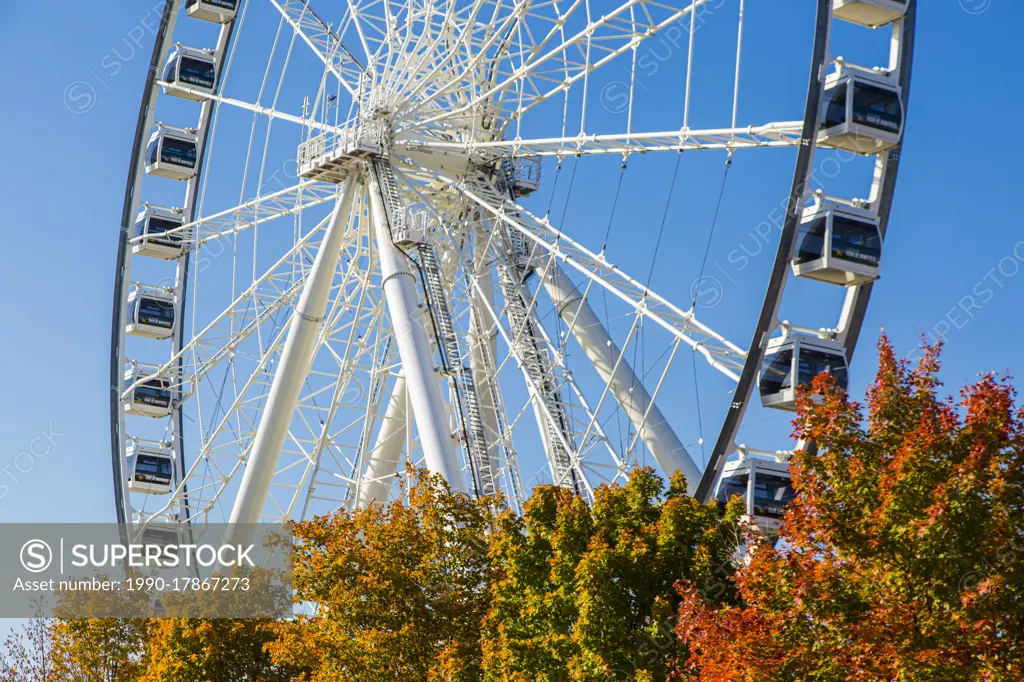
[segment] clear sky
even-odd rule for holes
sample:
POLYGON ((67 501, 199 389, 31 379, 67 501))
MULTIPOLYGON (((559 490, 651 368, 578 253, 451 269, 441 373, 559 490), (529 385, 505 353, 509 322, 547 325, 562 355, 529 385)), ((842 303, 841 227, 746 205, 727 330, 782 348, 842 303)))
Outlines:
MULTIPOLYGON (((0 81, 4 95, 0 115, 0 191, 5 208, 0 219, 6 240, 0 278, 0 316, 4 327, 0 365, 6 389, 0 393, 0 494, 0 522, 114 520, 109 458, 108 367, 110 308, 117 232, 133 131, 152 39, 145 14, 155 0, 138 3, 0 3, 0 81), (105 65, 114 54, 122 67, 115 75, 105 65), (38 455, 13 466, 20 452, 33 451, 38 455)), ((1022 105, 1017 45, 1024 22, 1024 5, 1014 0, 923 0, 920 11, 910 116, 882 278, 876 288, 854 370, 854 392, 862 392, 874 369, 870 346, 883 325, 903 354, 913 350, 921 330, 946 329, 943 377, 952 390, 988 369, 1024 376, 1019 338, 1024 331, 1024 232, 1020 228, 1019 204, 1024 133, 1017 120, 1022 105)), ((751 214, 725 219, 708 255, 723 266, 761 216, 772 209, 790 177, 784 173, 768 194, 759 191, 757 173, 743 173, 740 158, 727 203, 750 206, 751 214)), ((708 224, 692 231, 671 221, 666 249, 702 255, 708 224)), ((806 81, 807 42, 778 41, 779 58, 803 65, 791 80, 800 91, 806 81)), ((743 279, 724 295, 755 302, 734 315, 746 315, 758 306, 763 292, 743 279)), ((632 176, 634 193, 650 182, 660 182, 653 205, 665 201, 663 175, 632 176)), ((585 217, 588 203, 607 196, 577 188, 572 210, 585 217)), ((773 112, 758 113, 759 102, 746 100, 743 107, 746 123, 772 121, 773 112)), ((647 262, 651 253, 622 239, 624 258, 647 262)), ((793 0, 753 0, 776 9, 789 7, 793 0)), ((706 187, 717 187, 720 165, 706 187)), ((670 257, 658 266, 671 274, 670 257)), ((769 264, 774 245, 760 259, 769 264)))

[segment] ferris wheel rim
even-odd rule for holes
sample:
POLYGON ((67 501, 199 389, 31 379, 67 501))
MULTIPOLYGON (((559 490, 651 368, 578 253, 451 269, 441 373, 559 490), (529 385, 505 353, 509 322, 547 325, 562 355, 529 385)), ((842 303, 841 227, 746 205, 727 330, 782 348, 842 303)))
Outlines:
MULTIPOLYGON (((715 485, 726 464, 726 458, 741 446, 736 440, 744 413, 753 393, 755 376, 761 371, 769 334, 780 325, 777 315, 784 288, 778 285, 788 276, 790 255, 793 251, 811 172, 810 167, 816 147, 818 119, 822 104, 833 14, 833 0, 818 0, 815 47, 809 80, 803 136, 809 143, 803 147, 796 163, 787 211, 771 277, 766 288, 766 294, 737 387, 738 400, 732 403, 697 488, 696 497, 706 503, 715 493, 715 485)), ((905 111, 908 105, 912 71, 917 0, 908 0, 905 13, 897 26, 901 31, 895 48, 904 118, 900 141, 877 160, 882 167, 881 178, 874 189, 881 234, 884 239, 894 196, 901 152, 906 131, 905 111)), ((852 359, 863 323, 873 283, 869 281, 851 290, 854 298, 843 343, 847 361, 852 359)))

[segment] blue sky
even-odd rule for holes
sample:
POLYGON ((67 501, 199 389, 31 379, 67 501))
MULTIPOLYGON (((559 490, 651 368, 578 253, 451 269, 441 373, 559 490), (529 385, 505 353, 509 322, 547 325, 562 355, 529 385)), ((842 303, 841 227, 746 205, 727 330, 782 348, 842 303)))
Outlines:
MULTIPOLYGON (((125 11, 126 3, 4 3, 0 10, 0 70, 5 96, 0 115, 0 185, 4 206, 5 262, 0 271, 0 306, 5 331, 0 364, 8 390, 0 392, 0 487, 0 522, 114 520, 109 464, 108 385, 109 321, 116 239, 132 135, 156 14, 147 14, 148 0, 125 11), (17 459, 26 450, 45 455, 17 459)), ((1019 228, 1020 175, 1016 165, 1024 149, 1024 131, 1012 124, 1022 105, 1015 48, 1024 19, 1024 5, 1010 0, 927 0, 920 11, 910 116, 882 278, 876 288, 854 370, 854 392, 860 394, 875 368, 870 347, 883 325, 902 354, 912 352, 921 333, 946 330, 943 377, 951 391, 989 369, 1024 376, 1019 342, 1024 284, 1024 233, 1019 228)), ((708 313, 739 329, 763 294, 752 281, 759 268, 738 270, 735 253, 759 250, 754 226, 777 205, 790 180, 791 157, 779 157, 779 174, 768 182, 761 167, 738 156, 708 259, 728 272, 723 305, 708 313)), ((689 268, 702 257, 722 159, 699 161, 686 157, 681 174, 684 195, 675 200, 653 283, 657 290, 675 289, 674 300, 686 305, 686 282, 674 282, 674 264, 689 268)), ((773 91, 789 92, 802 102, 809 43, 779 39, 773 46, 771 36, 751 37, 751 50, 772 50, 774 62, 750 61, 741 119, 748 124, 778 119, 773 91), (772 70, 797 65, 783 77, 775 85, 772 70)), ((609 249, 626 262, 647 265, 664 200, 669 167, 631 162, 626 184, 635 202, 636 227, 617 221, 609 249)), ((618 162, 583 167, 567 206, 566 230, 593 246, 607 219, 607 187, 615 183, 618 162)), ((657 118, 659 78, 674 78, 674 65, 650 76, 652 120, 657 118)), ((776 0, 751 11, 768 13, 791 6, 792 0, 776 0)), ((767 269, 774 254, 774 244, 752 259, 767 269)), ((607 111, 597 123, 613 130, 620 119, 607 111)), ((810 24, 805 11, 793 20, 810 24)), ((554 217, 565 198, 558 197, 554 217)))

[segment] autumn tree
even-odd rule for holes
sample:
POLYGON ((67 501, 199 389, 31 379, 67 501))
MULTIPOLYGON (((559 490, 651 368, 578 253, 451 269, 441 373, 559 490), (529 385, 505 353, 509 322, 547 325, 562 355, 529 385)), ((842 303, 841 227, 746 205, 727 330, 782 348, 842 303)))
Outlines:
POLYGON ((298 671, 274 664, 266 647, 275 637, 274 631, 268 627, 269 621, 260 619, 234 619, 162 618, 153 620, 148 645, 149 654, 145 662, 146 669, 138 682, 288 682, 298 671))
MULTIPOLYGON (((104 616, 111 614, 145 614, 150 607, 151 597, 147 592, 135 590, 109 591, 66 590, 58 592, 54 613, 57 617, 49 621, 55 678, 65 682, 136 682, 142 673, 149 627, 147 618, 84 617, 89 615, 104 616)), ((105 581, 109 577, 99 574, 98 579, 105 581)))
POLYGON ((916 366, 895 357, 887 338, 879 343, 880 368, 867 394, 866 408, 851 400, 824 375, 815 379, 811 393, 801 398, 795 436, 815 441, 818 453, 796 452, 792 469, 796 497, 785 518, 780 549, 762 545, 736 577, 742 604, 736 606, 708 604, 692 585, 684 585, 678 634, 691 653, 679 672, 686 678, 713 681, 824 680, 1007 681, 1024 679, 1024 416, 1014 405, 1015 393, 1006 380, 987 375, 961 391, 959 402, 939 397, 938 348, 930 348, 916 366))
POLYGON ((51 627, 55 678, 67 682, 137 682, 142 672, 149 626, 145 619, 83 618, 53 620, 51 627))
POLYGON ((234 586, 230 589, 199 589, 163 593, 160 598, 162 617, 150 619, 145 670, 138 682, 286 682, 300 675, 303 670, 274 663, 267 648, 276 637, 275 620, 268 618, 229 618, 223 616, 291 612, 292 596, 279 569, 234 569, 231 574, 234 586))
POLYGON ((344 510, 295 525, 294 583, 297 602, 316 608, 315 614, 278 626, 279 638, 269 646, 275 663, 310 670, 308 679, 318 682, 378 682, 479 679, 480 653, 480 625, 487 606, 490 571, 486 535, 492 528, 494 500, 473 501, 465 495, 453 493, 441 477, 422 473, 415 475, 404 499, 351 512, 344 510))
MULTIPOLYGON (((674 475, 667 488, 651 468, 635 469, 625 485, 600 486, 591 505, 565 488, 540 485, 526 504, 524 515, 502 514, 490 548, 496 574, 490 607, 484 623, 484 679, 490 681, 646 680, 663 679, 679 649, 672 632, 679 598, 673 584, 683 578, 701 586, 727 582, 737 538, 736 523, 743 510, 738 502, 732 503, 723 521, 716 506, 699 504, 687 494, 682 474, 674 475)), ((705 590, 715 600, 727 597, 725 589, 705 590)))

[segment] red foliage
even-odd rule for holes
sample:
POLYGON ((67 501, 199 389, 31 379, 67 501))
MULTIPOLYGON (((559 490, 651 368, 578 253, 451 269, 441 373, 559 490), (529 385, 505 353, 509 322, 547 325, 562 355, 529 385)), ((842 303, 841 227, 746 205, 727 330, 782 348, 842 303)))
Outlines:
POLYGON ((761 545, 736 575, 740 606, 717 606, 706 603, 692 585, 679 586, 684 597, 677 634, 690 652, 677 674, 678 678, 710 681, 843 680, 1024 680, 1024 413, 1014 407, 1015 393, 1008 381, 988 374, 961 391, 959 403, 938 397, 939 347, 929 347, 916 367, 897 359, 884 335, 879 343, 880 369, 867 394, 867 409, 850 399, 823 374, 801 400, 794 436, 815 441, 817 453, 797 452, 791 466, 797 496, 785 517, 779 549, 761 545))

